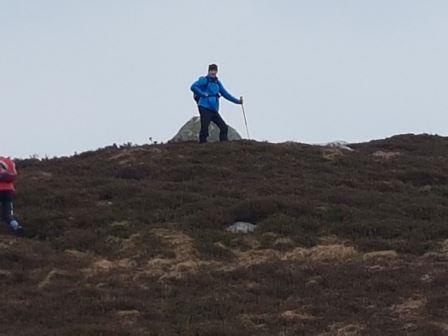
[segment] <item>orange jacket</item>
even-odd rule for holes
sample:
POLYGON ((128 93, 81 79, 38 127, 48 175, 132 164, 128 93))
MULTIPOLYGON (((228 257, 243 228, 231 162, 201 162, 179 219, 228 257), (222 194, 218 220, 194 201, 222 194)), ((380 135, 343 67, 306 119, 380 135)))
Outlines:
POLYGON ((17 171, 15 165, 15 163, 9 158, 4 157, 0 157, 0 191, 15 191, 14 182, 17 176, 17 171))

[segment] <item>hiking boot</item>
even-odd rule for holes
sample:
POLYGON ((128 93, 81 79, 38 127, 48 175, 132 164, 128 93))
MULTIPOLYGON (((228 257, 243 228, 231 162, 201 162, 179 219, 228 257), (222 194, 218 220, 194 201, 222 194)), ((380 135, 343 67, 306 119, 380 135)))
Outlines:
POLYGON ((10 229, 15 235, 20 236, 24 236, 24 229, 17 220, 12 220, 11 222, 10 220, 9 227, 10 229))

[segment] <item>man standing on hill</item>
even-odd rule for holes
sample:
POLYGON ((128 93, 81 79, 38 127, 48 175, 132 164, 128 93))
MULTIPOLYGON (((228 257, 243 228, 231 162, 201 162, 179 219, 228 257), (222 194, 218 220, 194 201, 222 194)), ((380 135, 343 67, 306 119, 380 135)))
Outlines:
POLYGON ((220 141, 227 141, 228 127, 224 120, 222 118, 219 113, 219 99, 222 95, 226 99, 236 104, 243 104, 243 98, 238 99, 232 96, 223 86, 217 77, 218 67, 215 63, 209 66, 207 77, 200 77, 191 87, 194 94, 194 98, 197 102, 201 119, 201 128, 199 136, 199 143, 206 143, 209 133, 209 128, 210 122, 216 123, 220 130, 220 141))
POLYGON ((14 212, 13 201, 15 194, 14 180, 16 179, 17 175, 15 164, 10 158, 0 157, 0 202, 2 206, 2 219, 8 224, 11 231, 17 235, 23 235, 23 229, 22 227, 14 216, 14 212))

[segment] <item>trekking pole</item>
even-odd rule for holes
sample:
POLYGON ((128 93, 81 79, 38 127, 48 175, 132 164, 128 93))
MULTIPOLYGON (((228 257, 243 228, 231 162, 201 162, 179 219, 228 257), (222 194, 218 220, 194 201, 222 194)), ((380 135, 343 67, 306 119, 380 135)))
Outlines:
MULTIPOLYGON (((241 104, 244 120, 246 129, 248 140, 251 140, 250 136, 249 131, 246 115, 244 105, 244 103, 241 104)), ((243 99, 243 97, 240 98, 243 99)))

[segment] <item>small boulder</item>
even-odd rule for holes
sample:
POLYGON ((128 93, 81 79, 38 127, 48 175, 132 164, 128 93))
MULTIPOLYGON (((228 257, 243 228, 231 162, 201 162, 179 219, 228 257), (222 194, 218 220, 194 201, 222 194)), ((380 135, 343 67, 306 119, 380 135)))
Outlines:
POLYGON ((325 147, 331 148, 335 148, 350 151, 354 151, 349 145, 347 142, 343 141, 335 141, 333 142, 326 143, 324 144, 320 144, 320 146, 325 147))
MULTIPOLYGON (((198 141, 201 126, 200 121, 200 117, 195 116, 184 124, 178 132, 169 142, 179 142, 198 141)), ((219 141, 219 128, 213 123, 211 123, 209 129, 209 134, 208 141, 213 142, 219 141)), ((241 140, 242 138, 240 134, 233 128, 229 126, 228 134, 228 138, 230 141, 235 140, 241 140)))
POLYGON ((237 222, 227 228, 227 231, 234 233, 250 233, 255 231, 257 227, 257 225, 251 223, 245 222, 237 222))

